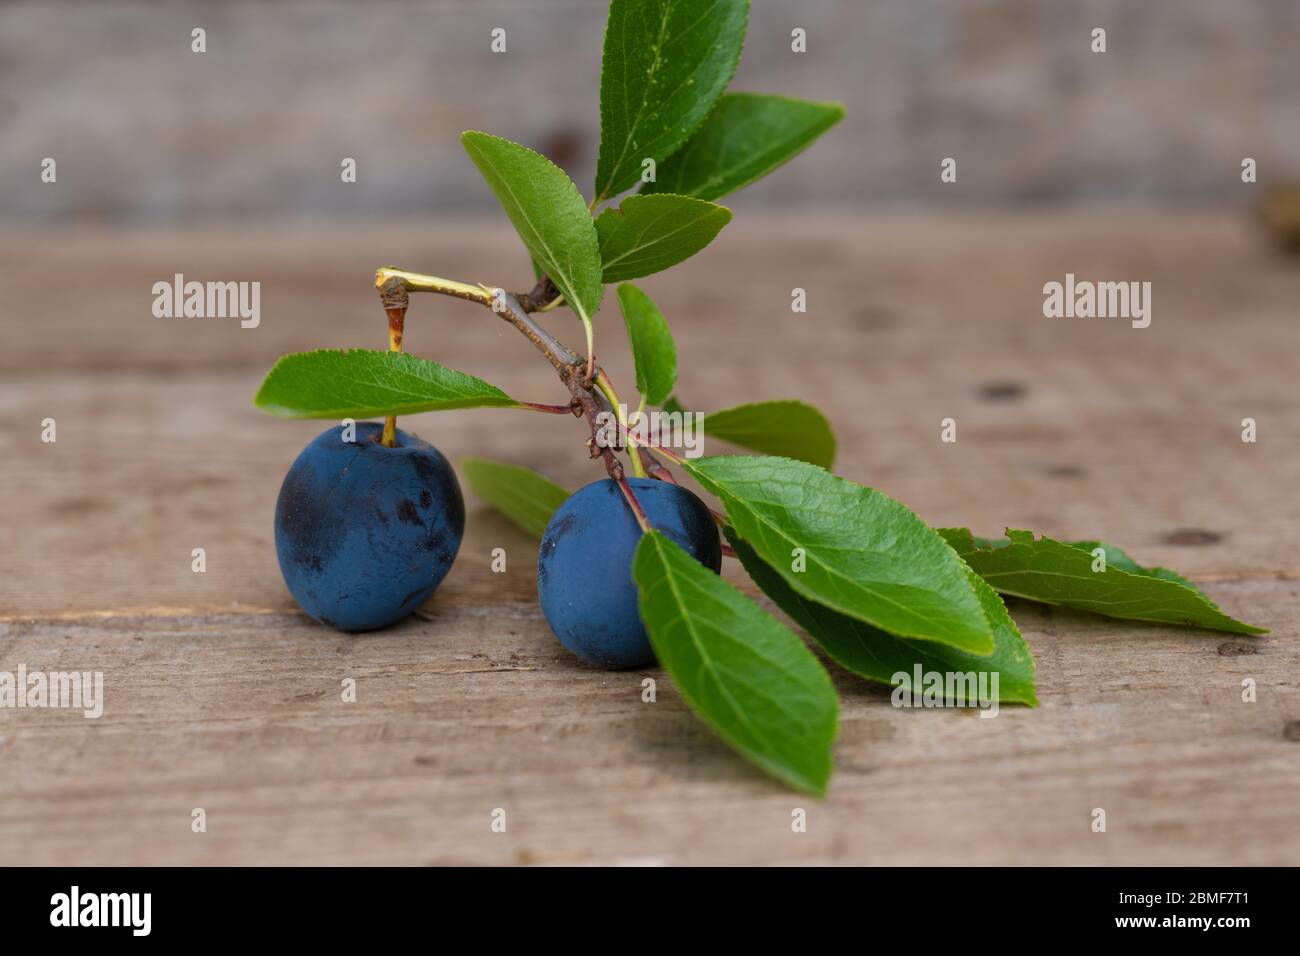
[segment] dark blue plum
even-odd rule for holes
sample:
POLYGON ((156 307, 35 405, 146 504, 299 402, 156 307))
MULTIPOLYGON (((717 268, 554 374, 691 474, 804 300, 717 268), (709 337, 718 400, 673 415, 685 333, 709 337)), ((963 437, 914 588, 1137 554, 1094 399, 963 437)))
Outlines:
POLYGON ((275 523, 277 553, 284 580, 299 606, 316 620, 344 631, 363 631, 382 627, 404 618, 428 598, 448 572, 461 544, 465 517, 463 497, 452 467, 437 449, 415 436, 398 429, 396 448, 382 446, 380 423, 357 423, 354 443, 345 442, 341 425, 323 432, 302 451, 284 479, 276 506, 275 523))
MULTIPOLYGON (((642 531, 615 481, 607 479, 589 484, 575 493, 553 513, 541 543, 538 567, 538 587, 541 606, 548 624, 564 646, 585 660, 610 670, 646 666, 656 659, 638 611, 638 595, 630 567, 642 531)), ((716 573, 720 572, 722 554, 718 529, 706 505, 687 489, 655 479, 631 478, 630 483, 651 524, 716 573)))

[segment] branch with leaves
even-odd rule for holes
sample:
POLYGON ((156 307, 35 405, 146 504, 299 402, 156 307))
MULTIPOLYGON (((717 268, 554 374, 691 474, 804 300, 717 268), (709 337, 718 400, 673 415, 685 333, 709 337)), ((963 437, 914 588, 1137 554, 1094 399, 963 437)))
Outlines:
MULTIPOLYGON (((585 446, 618 484, 644 532, 631 567, 652 649, 684 700, 737 752, 791 787, 821 794, 830 778, 839 704, 824 666, 795 631, 692 558, 648 521, 624 472, 675 482, 674 467, 717 499, 728 549, 767 596, 814 640, 835 664, 869 681, 907 684, 917 664, 929 671, 997 674, 1002 701, 1037 706, 1033 658, 998 592, 1121 618, 1253 634, 1264 632, 1227 616, 1190 582, 1168 570, 1142 568, 1120 551, 1094 542, 1064 543, 1013 530, 1004 542, 982 541, 963 529, 934 530, 899 501, 831 473, 837 442, 823 413, 799 400, 761 401, 706 414, 705 435, 760 453, 689 458, 618 428, 612 442, 601 418, 622 411, 615 387, 596 359, 596 323, 607 284, 618 283, 616 297, 632 346, 640 407, 676 412, 677 354, 667 320, 647 294, 629 281, 669 268, 706 249, 733 217, 716 201, 790 161, 844 116, 840 105, 726 90, 740 56, 748 15, 747 0, 722 0, 706 18, 687 0, 614 0, 608 21, 601 79, 601 139, 596 180, 590 202, 562 169, 529 148, 485 132, 464 132, 462 142, 535 263, 535 285, 522 293, 390 268, 378 269, 375 281, 389 319, 390 351, 316 351, 284 356, 267 375, 255 403, 273 414, 301 418, 386 417, 385 444, 398 415, 487 406, 576 415, 585 421, 585 446), (401 331, 411 294, 433 293, 476 302, 515 327, 550 362, 563 386, 561 402, 524 402, 481 379, 401 351, 401 331), (583 331, 583 349, 566 346, 542 322, 562 308, 575 314, 583 331)), ((526 468, 471 457, 460 464, 472 488, 526 532, 538 537, 570 492, 526 468)))

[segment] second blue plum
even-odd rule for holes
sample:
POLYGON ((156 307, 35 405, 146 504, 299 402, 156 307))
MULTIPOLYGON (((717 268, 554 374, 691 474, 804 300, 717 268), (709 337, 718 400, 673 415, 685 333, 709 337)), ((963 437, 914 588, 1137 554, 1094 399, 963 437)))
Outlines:
MULTIPOLYGON (((638 594, 630 566, 642 531, 615 481, 604 479, 583 487, 562 504, 552 516, 542 540, 537 571, 540 603, 549 625, 564 646, 583 659, 607 669, 624 669, 651 665, 656 658, 638 611, 638 594)), ((651 524, 716 574, 721 568, 721 544, 716 524, 706 505, 688 489, 655 479, 631 478, 630 483, 651 524)))

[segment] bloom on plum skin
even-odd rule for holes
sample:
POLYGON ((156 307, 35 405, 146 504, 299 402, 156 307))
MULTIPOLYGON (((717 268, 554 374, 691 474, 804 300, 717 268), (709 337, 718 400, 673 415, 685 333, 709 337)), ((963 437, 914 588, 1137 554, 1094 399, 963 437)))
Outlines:
POLYGON ((463 538, 465 511, 459 484, 449 463, 435 447, 415 436, 398 429, 396 448, 380 444, 382 425, 365 421, 355 425, 355 441, 345 442, 341 425, 327 430, 306 446, 285 477, 276 506, 275 527, 277 553, 284 580, 297 603, 314 619, 344 631, 365 631, 382 627, 406 617, 430 596, 449 571, 463 538))
MULTIPOLYGON (((563 503, 552 516, 541 543, 537 573, 540 604, 551 629, 564 646, 584 660, 607 669, 625 669, 651 665, 656 659, 638 609, 638 594, 630 567, 642 533, 640 527, 615 480, 601 479, 582 488, 563 503)), ((722 552, 717 526, 707 506, 693 493, 677 484, 646 478, 632 478, 628 481, 649 522, 713 572, 720 573, 722 552)))

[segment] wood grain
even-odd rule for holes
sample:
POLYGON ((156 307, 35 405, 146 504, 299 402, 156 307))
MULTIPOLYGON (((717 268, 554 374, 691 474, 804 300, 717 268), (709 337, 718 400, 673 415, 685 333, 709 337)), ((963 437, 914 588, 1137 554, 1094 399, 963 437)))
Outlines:
MULTIPOLYGON (((14 863, 1300 863, 1300 748, 1286 728, 1300 717, 1300 586, 1296 366, 1300 273, 1243 224, 1210 216, 1107 215, 850 221, 740 216, 713 248, 671 276, 647 281, 680 341, 683 400, 702 409, 758 398, 802 397, 826 409, 842 439, 838 472, 898 496, 931 522, 1106 538, 1199 580, 1228 613, 1274 629, 1259 640, 1120 623, 1016 602, 1012 608, 1038 661, 1040 710, 1005 707, 996 719, 891 708, 887 692, 835 673, 844 709, 831 795, 820 803, 782 791, 730 752, 687 712, 662 674, 595 672, 566 655, 550 635, 535 603, 533 543, 471 499, 468 535, 455 569, 419 617, 381 634, 349 637, 307 622, 284 591, 275 562, 270 519, 282 473, 320 424, 279 422, 251 408, 252 391, 279 352, 331 345, 383 345, 383 317, 367 279, 383 263, 506 285, 528 269, 515 239, 498 228, 441 224, 252 232, 98 233, 0 236, 0 493, 7 505, 0 545, 0 670, 103 670, 107 708, 99 721, 58 710, 0 710, 0 838, 14 863), (1155 312, 1150 330, 1106 320, 1044 320, 1041 285, 1070 271, 1082 277, 1152 280, 1155 312), (195 277, 263 281, 263 325, 152 318, 150 284, 179 271, 195 277), (789 313, 792 287, 808 289, 809 314, 789 313), (939 421, 958 419, 958 443, 939 443, 939 421), (507 548, 508 573, 490 573, 489 551, 507 548), (641 703, 643 677, 659 676, 657 703, 641 703), (1244 416, 1258 419, 1259 443, 1239 441, 1244 416), (809 810, 808 833, 790 833, 794 806, 809 810), (191 548, 207 549, 208 573, 190 572, 191 548), (1107 809, 1108 833, 1090 832, 1092 808, 1107 809), (57 419, 58 442, 40 442, 40 420, 57 419), (208 811, 208 833, 190 832, 192 808, 208 811), (1258 681, 1258 702, 1241 702, 1242 678, 1258 681), (339 699, 345 677, 358 680, 357 703, 339 699), (491 833, 490 813, 505 808, 508 832, 491 833)), ((538 401, 562 400, 551 372, 504 324, 472 305, 415 299, 406 346, 538 401)), ((533 465, 572 487, 597 477, 576 421, 484 409, 405 420, 453 459, 473 453, 533 465)), ((611 312, 597 320, 607 366, 630 388, 621 324, 611 312)))

